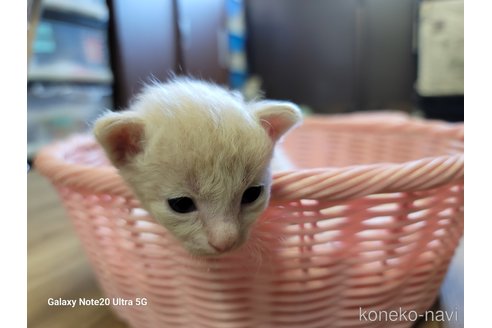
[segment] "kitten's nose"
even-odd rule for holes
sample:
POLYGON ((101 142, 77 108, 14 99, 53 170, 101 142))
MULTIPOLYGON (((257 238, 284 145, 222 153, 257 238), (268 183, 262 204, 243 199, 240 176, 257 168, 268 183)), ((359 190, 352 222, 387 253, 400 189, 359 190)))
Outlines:
POLYGON ((234 245, 236 241, 233 239, 226 239, 224 240, 215 240, 211 241, 211 240, 208 241, 209 245, 213 248, 218 252, 224 252, 230 250, 234 245))
POLYGON ((208 243, 213 249, 219 253, 222 253, 231 250, 235 246, 238 241, 239 237, 239 227, 232 219, 227 221, 222 219, 214 225, 210 225, 207 233, 207 237, 208 243))

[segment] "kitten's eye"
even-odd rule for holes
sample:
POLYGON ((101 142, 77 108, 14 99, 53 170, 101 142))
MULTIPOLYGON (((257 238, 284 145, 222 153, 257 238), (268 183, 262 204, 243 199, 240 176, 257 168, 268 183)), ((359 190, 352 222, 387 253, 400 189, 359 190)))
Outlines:
POLYGON ((187 213, 192 212, 196 210, 196 207, 192 199, 188 197, 177 197, 179 198, 168 199, 168 203, 172 210, 173 210, 178 213, 187 213))
POLYGON ((258 199, 258 198, 261 194, 263 190, 263 186, 259 185, 261 186, 253 186, 248 188, 244 193, 241 200, 241 204, 248 204, 252 203, 258 199))

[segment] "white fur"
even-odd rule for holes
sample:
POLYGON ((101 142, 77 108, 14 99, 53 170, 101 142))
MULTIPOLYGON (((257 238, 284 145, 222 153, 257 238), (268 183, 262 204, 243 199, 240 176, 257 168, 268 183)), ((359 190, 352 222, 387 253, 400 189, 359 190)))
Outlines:
POLYGON ((220 254, 210 244, 227 245, 227 249, 237 248, 246 241, 251 226, 268 204, 271 180, 270 163, 275 144, 281 136, 301 120, 300 110, 294 105, 286 102, 267 102, 247 103, 237 94, 213 84, 189 79, 177 79, 169 83, 149 85, 138 95, 128 111, 106 114, 95 123, 94 134, 114 165, 118 167, 121 175, 133 189, 145 208, 195 255, 215 255, 220 254), (177 197, 191 197, 197 206, 197 211, 184 214, 175 213, 169 206, 166 200, 177 197), (264 184, 264 192, 253 204, 241 205, 241 198, 247 187, 264 184))

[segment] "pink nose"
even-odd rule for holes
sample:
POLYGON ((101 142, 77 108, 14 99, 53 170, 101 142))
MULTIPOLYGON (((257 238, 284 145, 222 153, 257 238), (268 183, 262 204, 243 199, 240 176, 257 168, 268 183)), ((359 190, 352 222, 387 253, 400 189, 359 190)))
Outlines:
POLYGON ((229 250, 234 247, 235 241, 236 240, 234 240, 230 239, 232 240, 216 241, 208 241, 209 245, 213 248, 218 252, 224 252, 229 250))

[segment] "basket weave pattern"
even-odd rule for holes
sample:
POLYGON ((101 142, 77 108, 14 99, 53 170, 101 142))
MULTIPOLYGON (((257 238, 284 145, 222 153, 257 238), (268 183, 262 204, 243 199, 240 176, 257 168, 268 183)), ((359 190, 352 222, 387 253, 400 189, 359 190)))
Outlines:
MULTIPOLYGON (((342 116, 330 119, 318 117, 307 119, 303 125, 289 134, 282 147, 301 170, 277 173, 274 177, 271 204, 255 226, 247 244, 238 251, 213 259, 193 258, 158 224, 144 211, 91 137, 79 136, 45 149, 37 158, 35 166, 56 185, 105 294, 124 299, 147 298, 147 306, 114 306, 116 313, 135 327, 207 327, 211 328, 272 327, 387 327, 388 323, 361 320, 360 311, 388 311, 401 309, 421 313, 432 305, 455 249, 463 232, 463 126, 410 119, 402 115, 342 116)), ((413 322, 392 322, 390 327, 410 327, 413 322)))

